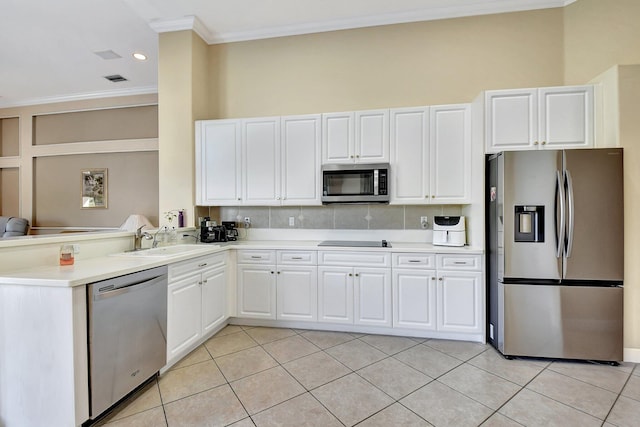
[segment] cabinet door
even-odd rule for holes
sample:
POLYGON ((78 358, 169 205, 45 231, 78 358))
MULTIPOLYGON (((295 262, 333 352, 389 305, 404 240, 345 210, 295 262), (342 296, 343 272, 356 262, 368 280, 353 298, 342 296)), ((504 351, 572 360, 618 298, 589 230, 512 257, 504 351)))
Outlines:
POLYGON ((238 265, 237 283, 238 291, 238 317, 276 319, 276 283, 275 266, 249 265, 238 265))
POLYGON ((397 269, 393 268, 393 327, 427 330, 436 330, 436 272, 433 270, 411 269, 397 269))
POLYGON ((359 111, 355 113, 356 126, 355 131, 355 161, 361 163, 389 163, 389 109, 383 110, 379 110, 359 111))
POLYGON ((196 193, 197 205, 239 205, 241 194, 241 128, 239 120, 215 120, 213 121, 199 121, 196 125, 196 193))
POLYGON ((202 322, 201 309, 201 275, 197 274, 172 283, 168 286, 167 317, 167 360, 172 360, 200 338, 202 322))
POLYGON ((475 333, 481 333, 483 329, 483 317, 482 304, 483 300, 482 287, 482 272, 460 272, 446 271, 438 272, 437 291, 437 329, 441 331, 475 333))
POLYGON ((298 267, 294 266, 288 266, 284 267, 279 267, 277 273, 277 319, 282 320, 317 321, 318 298, 317 279, 317 267, 303 266, 298 267))
POLYGON ((274 205, 280 198, 280 120, 277 116, 267 118, 258 118, 246 119, 242 121, 242 142, 243 146, 242 155, 242 164, 243 188, 242 205, 274 205))
POLYGON ((322 164, 341 164, 354 162, 354 112, 342 112, 340 113, 327 113, 322 115, 322 164))
POLYGON ((441 204, 451 203, 456 204, 468 203, 470 199, 471 173, 471 141, 470 108, 469 104, 441 106, 431 107, 430 112, 431 178, 431 202, 441 204))
POLYGON ((539 137, 541 146, 549 149, 582 148, 593 147, 593 135, 594 131, 593 116, 593 86, 569 86, 567 87, 543 88, 539 89, 539 137))
POLYGON ((390 110, 390 153, 391 175, 391 204, 420 204, 429 203, 429 193, 430 189, 429 174, 430 156, 428 123, 429 107, 419 108, 394 109, 390 110))
POLYGON ((389 269, 371 268, 355 268, 354 295, 355 302, 354 323, 360 325, 383 326, 392 326, 392 321, 391 310, 392 306, 391 299, 391 275, 389 269))
POLYGON ((226 320, 226 308, 227 300, 226 296, 227 280, 226 267, 222 267, 207 271, 202 273, 202 324, 203 334, 205 334, 219 325, 226 320))
POLYGON ((485 117, 486 139, 486 152, 491 153, 506 150, 525 150, 530 149, 538 139, 538 133, 537 89, 521 89, 517 90, 509 90, 489 91, 485 92, 485 117))
POLYGON ((346 267, 318 267, 318 322, 340 323, 353 324, 353 269, 346 267))
POLYGON ((281 200, 281 205, 321 205, 321 191, 322 187, 320 170, 321 158, 321 115, 306 115, 304 116, 296 116, 282 117, 281 164, 282 195, 281 200))

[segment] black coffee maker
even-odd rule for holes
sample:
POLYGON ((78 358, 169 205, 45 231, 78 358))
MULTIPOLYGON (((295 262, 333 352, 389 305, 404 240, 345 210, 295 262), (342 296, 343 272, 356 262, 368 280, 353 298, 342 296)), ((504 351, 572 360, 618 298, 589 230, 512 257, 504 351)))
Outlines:
POLYGON ((236 227, 236 222, 234 221, 222 221, 222 225, 226 230, 226 237, 227 241, 236 241, 238 238, 238 231, 236 227))
POLYGON ((204 243, 219 242, 227 242, 227 231, 224 226, 220 226, 214 225, 215 223, 210 220, 210 217, 204 217, 200 225, 200 241, 204 243))

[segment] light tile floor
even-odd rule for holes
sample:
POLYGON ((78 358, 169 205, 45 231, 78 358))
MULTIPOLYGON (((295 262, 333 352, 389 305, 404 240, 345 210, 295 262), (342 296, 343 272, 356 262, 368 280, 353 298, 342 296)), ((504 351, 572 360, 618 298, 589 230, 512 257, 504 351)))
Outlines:
POLYGON ((122 405, 99 424, 110 427, 257 426, 463 426, 640 426, 640 367, 627 363, 615 367, 591 363, 526 359, 506 361, 491 346, 476 343, 331 332, 228 326, 122 405))

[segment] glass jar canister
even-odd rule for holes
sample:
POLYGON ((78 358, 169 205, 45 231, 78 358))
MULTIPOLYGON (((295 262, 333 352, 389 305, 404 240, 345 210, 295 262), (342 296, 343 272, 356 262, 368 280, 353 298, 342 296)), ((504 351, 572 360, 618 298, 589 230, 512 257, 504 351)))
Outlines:
POLYGON ((61 266, 68 265, 73 265, 74 263, 74 250, 73 245, 62 245, 60 249, 59 255, 59 262, 61 266))

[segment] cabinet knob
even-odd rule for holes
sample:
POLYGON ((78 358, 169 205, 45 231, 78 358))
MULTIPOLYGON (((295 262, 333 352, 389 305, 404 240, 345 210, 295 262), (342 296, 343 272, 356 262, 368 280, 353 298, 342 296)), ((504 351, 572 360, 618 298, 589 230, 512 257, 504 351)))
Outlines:
POLYGON ((357 277, 359 277, 359 274, 357 273, 354 275, 357 277))
POLYGON ((437 196, 433 195, 432 194, 431 198, 435 198, 437 196))
POLYGON ((202 284, 207 283, 207 280, 204 280, 201 282, 202 284))
POLYGON ((436 277, 432 277, 431 280, 435 281, 436 279, 436 277))
POLYGON ((280 199, 279 195, 277 198, 276 196, 276 200, 280 200, 280 199))
POLYGON ((278 270, 277 274, 281 274, 280 270, 279 272, 278 270))
POLYGON ((350 158, 352 159, 355 157, 352 155, 350 155, 350 158))
POLYGON ((272 274, 274 274, 274 271, 269 272, 272 274))
POLYGON ((541 145, 545 145, 546 143, 546 141, 542 141, 541 144, 541 145))
POLYGON ((538 145, 538 141, 534 141, 533 144, 534 145, 538 145))
POLYGON ((361 156, 357 155, 356 154, 356 158, 359 158, 361 156))
POLYGON ((443 277, 439 277, 438 279, 439 281, 443 281, 443 277))
POLYGON ((201 268, 207 266, 207 263, 201 263, 203 264, 200 264, 197 266, 201 268))
POLYGON ((349 273, 349 277, 352 277, 354 275, 351 273, 349 273))
POLYGON ((239 201, 242 199, 240 197, 236 199, 239 201))

